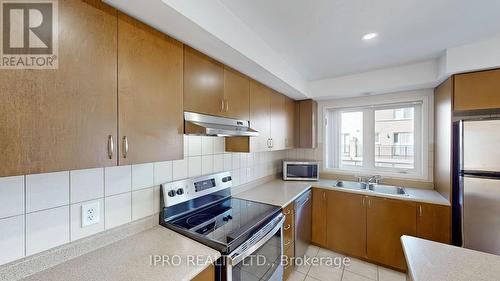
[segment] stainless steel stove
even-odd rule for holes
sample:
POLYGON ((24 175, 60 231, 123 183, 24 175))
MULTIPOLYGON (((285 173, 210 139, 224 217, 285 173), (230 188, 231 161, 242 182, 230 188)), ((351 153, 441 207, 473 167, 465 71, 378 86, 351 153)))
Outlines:
POLYGON ((226 172, 198 178, 163 184, 162 188, 163 210, 160 217, 160 224, 217 250, 221 252, 222 258, 216 263, 216 280, 242 280, 246 281, 263 280, 282 280, 283 268, 281 264, 282 246, 282 228, 284 219, 280 207, 231 197, 232 178, 230 173, 226 172))

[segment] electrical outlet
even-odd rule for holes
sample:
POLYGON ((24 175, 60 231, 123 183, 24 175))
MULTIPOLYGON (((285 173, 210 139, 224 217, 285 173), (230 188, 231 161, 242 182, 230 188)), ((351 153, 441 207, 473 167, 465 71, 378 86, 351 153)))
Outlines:
POLYGON ((82 227, 84 227, 98 223, 100 220, 100 206, 99 201, 95 201, 95 202, 84 204, 82 204, 82 227))

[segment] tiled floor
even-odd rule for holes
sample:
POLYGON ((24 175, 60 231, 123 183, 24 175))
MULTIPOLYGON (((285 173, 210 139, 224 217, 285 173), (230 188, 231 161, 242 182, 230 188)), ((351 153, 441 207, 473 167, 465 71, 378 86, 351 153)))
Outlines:
MULTIPOLYGON (((288 281, 374 281, 406 281, 406 275, 402 273, 353 258, 350 258, 350 262, 348 265, 338 267, 325 265, 315 266, 297 266, 295 270, 288 279, 288 281)), ((307 251, 306 256, 313 257, 344 257, 343 255, 311 245, 307 251)))

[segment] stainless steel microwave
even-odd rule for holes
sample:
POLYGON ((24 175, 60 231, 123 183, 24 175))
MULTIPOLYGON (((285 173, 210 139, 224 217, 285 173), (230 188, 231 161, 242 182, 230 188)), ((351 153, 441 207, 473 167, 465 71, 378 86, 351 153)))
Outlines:
POLYGON ((315 181, 319 180, 319 162, 309 161, 283 161, 283 180, 307 181, 315 181))

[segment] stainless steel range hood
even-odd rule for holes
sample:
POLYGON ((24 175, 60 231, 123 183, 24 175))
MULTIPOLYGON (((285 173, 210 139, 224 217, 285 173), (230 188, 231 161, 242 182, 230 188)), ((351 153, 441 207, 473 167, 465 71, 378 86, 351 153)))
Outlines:
POLYGON ((250 128, 249 121, 231 119, 229 118, 218 117, 196 113, 188 112, 184 112, 184 133, 188 135, 225 136, 259 136, 258 132, 250 128))

